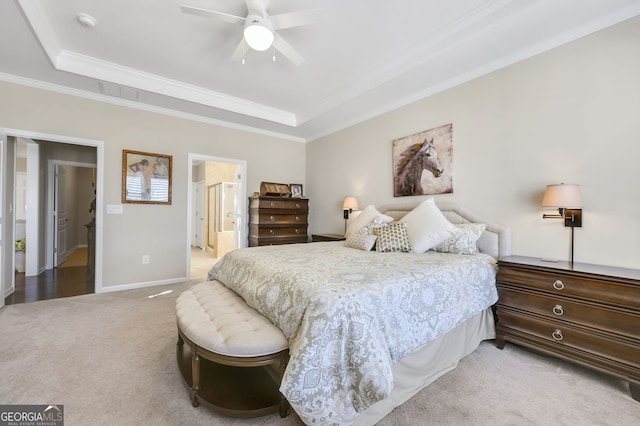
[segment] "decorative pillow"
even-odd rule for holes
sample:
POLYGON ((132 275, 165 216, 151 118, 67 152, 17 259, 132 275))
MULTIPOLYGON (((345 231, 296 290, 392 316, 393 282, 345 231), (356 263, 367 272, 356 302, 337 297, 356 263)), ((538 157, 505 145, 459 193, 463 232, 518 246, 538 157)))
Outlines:
POLYGON ((428 198, 413 210, 403 217, 401 221, 407 223, 407 231, 410 244, 413 252, 418 253, 423 253, 441 243, 454 234, 456 227, 450 222, 446 218, 435 204, 433 198, 428 198))
POLYGON ((383 215, 372 205, 368 205, 365 209, 360 212, 357 216, 353 216, 348 225, 345 235, 347 238, 353 234, 359 232, 363 228, 367 227, 372 221, 380 216, 382 221, 386 223, 390 222, 394 219, 389 216, 383 215))
POLYGON ((375 231, 377 228, 386 227, 390 221, 388 219, 391 217, 381 214, 375 218, 365 227, 360 230, 359 233, 363 233, 367 234, 376 235, 375 231))
POLYGON ((407 233, 407 225, 404 221, 375 229, 374 231, 377 236, 376 249, 379 252, 410 252, 411 250, 407 233))
POLYGON ((458 254, 478 254, 477 242, 482 233, 486 229, 486 224, 469 223, 455 225, 456 229, 454 235, 435 247, 435 251, 458 254))
POLYGON ((376 242, 377 236, 366 233, 357 233, 352 235, 345 240, 345 246, 348 247, 365 251, 370 251, 376 242))

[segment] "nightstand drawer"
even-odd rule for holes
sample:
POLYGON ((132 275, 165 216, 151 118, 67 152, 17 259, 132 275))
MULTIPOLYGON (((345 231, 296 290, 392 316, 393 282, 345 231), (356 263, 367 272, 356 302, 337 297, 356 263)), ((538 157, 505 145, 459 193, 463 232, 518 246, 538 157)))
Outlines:
POLYGON ((499 305, 515 307, 520 310, 531 312, 560 321, 565 321, 596 328, 623 335, 640 340, 640 312, 627 309, 614 308, 587 302, 583 302, 557 296, 528 292, 499 286, 499 305))
POLYGON ((580 297, 601 303, 603 302, 612 303, 640 310, 640 301, 637 285, 629 285, 621 282, 617 282, 613 279, 592 278, 579 275, 552 271, 530 270, 520 267, 513 267, 506 265, 500 265, 497 279, 499 283, 530 289, 536 289, 559 295, 580 297))
POLYGON ((586 352, 592 356, 600 357, 618 363, 622 363, 635 370, 634 375, 640 375, 640 341, 623 337, 615 338, 610 335, 603 334, 597 331, 572 326, 559 322, 547 320, 507 309, 503 309, 501 313, 497 332, 510 332, 516 334, 512 330, 533 336, 546 341, 549 346, 568 347, 574 350, 586 352))

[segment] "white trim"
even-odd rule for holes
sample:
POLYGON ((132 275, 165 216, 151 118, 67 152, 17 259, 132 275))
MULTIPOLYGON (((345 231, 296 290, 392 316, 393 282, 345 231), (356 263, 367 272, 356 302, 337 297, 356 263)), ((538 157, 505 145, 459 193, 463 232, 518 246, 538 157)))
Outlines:
POLYGON ((212 118, 167 108, 100 94, 37 80, 0 72, 0 81, 11 83, 82 98, 135 109, 184 119, 252 133, 296 142, 305 143, 307 139, 283 133, 282 133, 212 118))
POLYGON ((137 289, 156 286, 163 285, 184 283, 189 280, 187 277, 179 277, 175 278, 153 281, 141 282, 128 284, 114 285, 107 286, 102 289, 101 293, 107 293, 119 291, 137 289))
MULTIPOLYGON (((187 237, 186 244, 186 276, 189 280, 191 276, 191 240, 192 218, 193 214, 192 209, 192 198, 191 185, 193 177, 192 174, 193 165, 195 160, 237 164, 241 169, 241 174, 240 193, 238 196, 241 201, 240 211, 241 213, 241 223, 239 240, 240 244, 239 249, 248 245, 247 240, 248 236, 247 191, 247 161, 192 153, 188 153, 187 198, 187 206, 188 210, 187 215, 186 233, 187 237)), ((205 241, 205 247, 208 247, 205 241)))
POLYGON ((294 127, 296 126, 296 117, 294 113, 282 110, 185 83, 123 66, 88 56, 64 50, 56 57, 56 69, 111 82, 134 88, 189 101, 208 106, 221 109, 294 127))
POLYGON ((0 134, 4 134, 17 137, 78 145, 88 146, 96 148, 96 229, 95 252, 95 294, 104 291, 102 286, 103 252, 103 208, 104 186, 104 142, 99 140, 65 136, 29 131, 14 129, 0 128, 0 134))
MULTIPOLYGON (((513 53, 449 79, 428 87, 405 97, 371 110, 331 127, 326 127, 323 131, 305 136, 307 143, 353 126, 386 113, 390 112, 439 93, 535 56, 619 23, 633 16, 640 14, 640 2, 626 8, 612 12, 586 24, 572 29, 556 36, 513 53)), ((325 110, 311 117, 299 119, 299 124, 319 117, 325 110)), ((344 101, 352 100, 356 95, 344 101)))

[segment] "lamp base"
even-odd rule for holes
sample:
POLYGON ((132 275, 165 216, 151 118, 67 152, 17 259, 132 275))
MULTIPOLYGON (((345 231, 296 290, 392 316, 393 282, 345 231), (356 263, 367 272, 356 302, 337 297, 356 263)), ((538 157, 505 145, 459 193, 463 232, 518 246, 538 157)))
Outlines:
POLYGON ((565 222, 564 225, 566 227, 582 227, 582 209, 566 209, 564 217, 565 222))

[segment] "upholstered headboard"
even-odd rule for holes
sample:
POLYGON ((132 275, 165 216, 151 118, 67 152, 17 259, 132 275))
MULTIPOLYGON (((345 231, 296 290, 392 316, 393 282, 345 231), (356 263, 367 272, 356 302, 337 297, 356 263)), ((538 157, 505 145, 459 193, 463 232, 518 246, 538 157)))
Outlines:
MULTIPOLYGON (((457 224, 466 223, 482 223, 488 225, 478 241, 478 247, 480 252, 488 254, 497 259, 503 257, 511 255, 511 232, 510 228, 503 227, 483 218, 463 207, 453 203, 436 203, 439 208, 451 223, 457 224)), ((410 211, 417 206, 417 204, 407 205, 387 205, 377 208, 380 212, 392 217, 396 220, 401 218, 410 211)))

